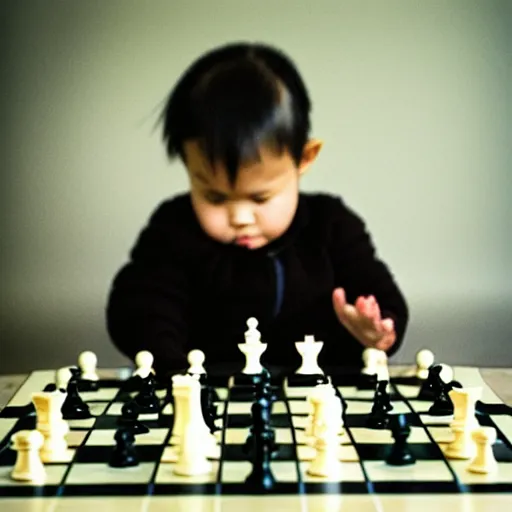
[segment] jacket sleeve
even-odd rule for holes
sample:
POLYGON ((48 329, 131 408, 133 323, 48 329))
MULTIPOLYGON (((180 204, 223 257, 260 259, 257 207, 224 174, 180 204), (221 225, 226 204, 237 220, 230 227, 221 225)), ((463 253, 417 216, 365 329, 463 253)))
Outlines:
POLYGON ((370 235, 366 228, 364 221, 355 213, 341 202, 337 207, 339 212, 335 217, 336 221, 333 223, 330 235, 336 287, 343 287, 346 293, 347 301, 353 304, 359 296, 374 295, 380 307, 382 318, 393 318, 397 337, 395 344, 388 351, 388 355, 394 354, 400 347, 403 341, 409 318, 409 311, 405 298, 388 266, 379 258, 370 235))
POLYGON ((155 371, 160 375, 179 370, 186 367, 187 314, 189 301, 189 285, 183 259, 175 249, 175 245, 179 243, 169 226, 173 219, 169 219, 167 208, 161 207, 153 216, 148 226, 144 229, 131 253, 130 261, 116 274, 111 288, 106 311, 108 332, 114 344, 120 351, 133 360, 139 350, 148 350, 153 354, 155 371))

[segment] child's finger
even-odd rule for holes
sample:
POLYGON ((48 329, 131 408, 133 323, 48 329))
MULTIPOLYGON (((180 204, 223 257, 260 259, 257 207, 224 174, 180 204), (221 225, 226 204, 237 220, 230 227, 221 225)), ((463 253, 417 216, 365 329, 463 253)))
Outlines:
POLYGON ((343 288, 337 288, 333 291, 332 300, 334 309, 341 322, 344 315, 344 308, 346 304, 346 297, 345 292, 343 288))
POLYGON ((386 318, 382 320, 381 324, 383 328, 386 332, 390 333, 394 331, 394 322, 392 318, 386 318))

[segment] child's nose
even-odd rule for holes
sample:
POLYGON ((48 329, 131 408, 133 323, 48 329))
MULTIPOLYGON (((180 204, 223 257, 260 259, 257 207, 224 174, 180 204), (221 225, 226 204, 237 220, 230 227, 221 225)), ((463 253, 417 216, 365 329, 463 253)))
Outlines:
POLYGON ((252 224, 254 223, 254 215, 252 209, 249 205, 233 205, 230 210, 230 222, 233 227, 239 227, 252 224))

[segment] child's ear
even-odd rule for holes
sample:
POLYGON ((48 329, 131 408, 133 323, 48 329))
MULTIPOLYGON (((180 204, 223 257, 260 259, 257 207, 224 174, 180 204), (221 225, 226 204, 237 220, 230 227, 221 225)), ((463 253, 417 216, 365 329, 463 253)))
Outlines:
POLYGON ((323 146, 323 142, 318 139, 309 139, 306 143, 303 150, 301 161, 298 167, 299 175, 303 175, 304 173, 308 171, 311 165, 316 159, 320 151, 323 146))

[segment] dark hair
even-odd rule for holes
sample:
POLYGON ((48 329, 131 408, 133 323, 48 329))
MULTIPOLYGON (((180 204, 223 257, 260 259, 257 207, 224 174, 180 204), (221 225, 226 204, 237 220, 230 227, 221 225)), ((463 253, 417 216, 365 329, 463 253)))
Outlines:
POLYGON ((164 125, 163 136, 168 156, 172 158, 178 155, 184 160, 183 144, 186 139, 198 139, 202 150, 212 166, 219 161, 225 164, 231 184, 235 182, 239 165, 259 159, 259 148, 264 144, 280 152, 287 148, 297 165, 300 161, 304 146, 308 139, 310 127, 309 115, 311 107, 307 90, 299 73, 293 62, 279 50, 265 44, 233 43, 209 51, 193 63, 183 74, 168 98, 162 117, 164 125))

